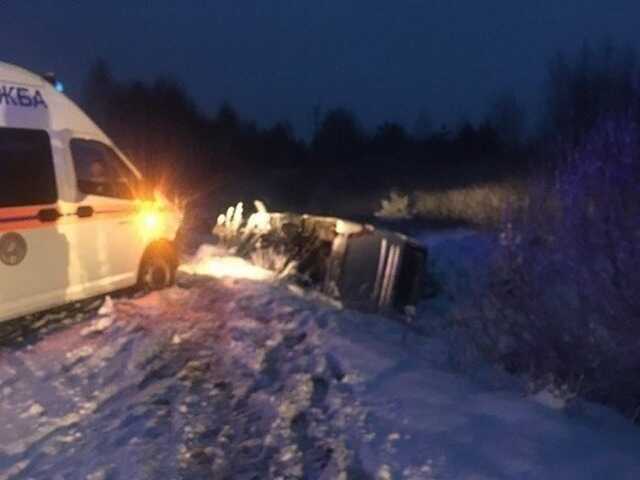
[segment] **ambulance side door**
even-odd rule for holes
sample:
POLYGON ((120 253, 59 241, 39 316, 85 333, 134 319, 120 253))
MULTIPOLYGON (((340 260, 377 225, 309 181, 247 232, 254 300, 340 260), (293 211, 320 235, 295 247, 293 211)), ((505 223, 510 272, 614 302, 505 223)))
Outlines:
POLYGON ((93 237, 90 247, 93 253, 93 270, 98 272, 98 280, 101 285, 106 285, 110 288, 120 288, 133 285, 137 279, 137 271, 144 245, 137 231, 136 214, 135 190, 140 181, 136 174, 125 165, 113 148, 97 140, 82 138, 72 138, 69 144, 75 171, 78 194, 78 208, 86 217, 86 223, 93 237))

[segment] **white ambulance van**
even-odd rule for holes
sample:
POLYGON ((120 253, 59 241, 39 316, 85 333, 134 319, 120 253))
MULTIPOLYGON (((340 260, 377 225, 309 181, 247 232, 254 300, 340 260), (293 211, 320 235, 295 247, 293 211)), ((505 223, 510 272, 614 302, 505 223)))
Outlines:
POLYGON ((87 115, 45 78, 15 66, 0 62, 0 321, 21 317, 67 303, 136 285, 151 289, 161 288, 172 283, 177 266, 174 240, 181 221, 180 212, 158 193, 150 194, 139 172, 87 115))

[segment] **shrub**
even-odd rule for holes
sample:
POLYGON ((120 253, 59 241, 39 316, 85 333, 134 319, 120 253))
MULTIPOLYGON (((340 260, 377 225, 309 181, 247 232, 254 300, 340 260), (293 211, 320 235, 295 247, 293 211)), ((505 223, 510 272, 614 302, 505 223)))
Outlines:
POLYGON ((485 305, 485 313, 476 337, 485 348, 512 369, 529 372, 533 378, 563 386, 582 396, 618 407, 629 415, 637 415, 640 398, 640 382, 637 376, 640 371, 640 129, 636 122, 627 116, 602 120, 558 171, 553 182, 538 182, 531 187, 529 207, 518 215, 512 215, 502 229, 500 251, 494 263, 490 292, 485 305))

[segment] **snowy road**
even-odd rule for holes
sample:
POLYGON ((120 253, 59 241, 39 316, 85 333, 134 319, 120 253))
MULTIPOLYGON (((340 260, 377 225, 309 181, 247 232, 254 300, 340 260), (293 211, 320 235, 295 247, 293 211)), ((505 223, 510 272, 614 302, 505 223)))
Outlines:
POLYGON ((254 479, 273 478, 336 479, 340 478, 475 479, 513 478, 530 479, 640 478, 640 431, 609 411, 596 409, 597 415, 573 417, 523 396, 508 378, 485 380, 452 370, 446 341, 408 334, 400 325, 380 317, 343 310, 270 279, 207 278, 183 274, 177 287, 137 299, 125 298, 108 303, 91 319, 46 335, 30 346, 0 349, 0 479, 165 479, 175 478, 254 479))

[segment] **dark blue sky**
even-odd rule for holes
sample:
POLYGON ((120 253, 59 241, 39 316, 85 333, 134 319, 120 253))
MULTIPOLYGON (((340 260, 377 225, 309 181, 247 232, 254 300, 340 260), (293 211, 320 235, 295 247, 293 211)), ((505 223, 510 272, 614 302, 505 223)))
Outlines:
POLYGON ((87 68, 98 56, 109 60, 118 79, 151 78, 158 73, 171 73, 183 82, 202 108, 212 112, 226 98, 244 115, 266 125, 282 119, 290 120, 300 135, 311 130, 313 105, 320 105, 325 109, 340 105, 352 108, 367 128, 389 119, 399 121, 412 128, 420 112, 426 110, 433 121, 455 123, 464 116, 479 119, 494 96, 506 89, 515 92, 530 111, 539 108, 546 63, 557 49, 577 50, 585 39, 597 43, 608 37, 619 44, 640 47, 640 2, 636 0, 343 0, 145 0, 74 1, 0 0, 3 27, 0 33, 1 59, 39 71, 56 70, 73 98, 78 96, 87 68))

